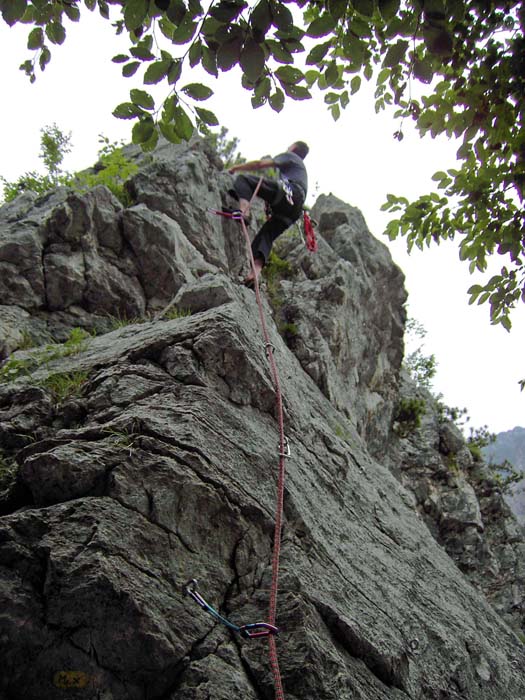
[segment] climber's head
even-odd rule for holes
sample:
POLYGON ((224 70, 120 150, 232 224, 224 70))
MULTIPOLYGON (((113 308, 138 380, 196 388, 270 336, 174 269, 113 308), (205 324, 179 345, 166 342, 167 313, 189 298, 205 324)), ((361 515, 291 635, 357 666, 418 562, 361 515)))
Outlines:
POLYGON ((289 152, 293 152, 297 155, 303 160, 309 152, 309 147, 305 142, 301 141, 297 141, 291 145, 288 149, 289 152))

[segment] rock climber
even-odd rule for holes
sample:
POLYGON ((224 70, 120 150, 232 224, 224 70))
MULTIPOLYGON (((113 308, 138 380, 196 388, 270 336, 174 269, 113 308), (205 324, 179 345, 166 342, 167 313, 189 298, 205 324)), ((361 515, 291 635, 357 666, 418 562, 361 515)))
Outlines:
MULTIPOLYGON (((306 197, 308 184, 307 172, 303 161, 309 151, 307 144, 298 140, 290 146, 287 151, 272 158, 266 158, 236 165, 229 169, 230 174, 247 171, 254 171, 277 167, 279 174, 279 180, 264 177, 257 195, 265 201, 270 209, 270 216, 256 235, 252 243, 252 250, 255 262, 255 275, 253 269, 244 281, 245 286, 253 287, 255 276, 258 276, 268 260, 274 240, 301 217, 303 205, 306 197)), ((249 203, 260 179, 258 176, 241 174, 236 177, 233 188, 230 193, 239 202, 239 210, 247 224, 250 220, 249 203)))

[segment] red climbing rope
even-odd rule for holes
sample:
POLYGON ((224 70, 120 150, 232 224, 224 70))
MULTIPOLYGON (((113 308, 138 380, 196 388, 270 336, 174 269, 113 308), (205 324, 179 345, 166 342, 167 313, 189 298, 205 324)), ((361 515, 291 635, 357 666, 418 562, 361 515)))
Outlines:
MULTIPOLYGON (((272 577, 269 606, 269 624, 275 626, 276 618, 279 572, 282 519, 284 496, 285 460, 289 453, 287 440, 284 433, 284 421, 281 389, 277 367, 265 319, 253 254, 249 234, 244 219, 240 218, 243 232, 246 240, 249 258, 254 278, 254 286, 259 313, 260 323, 273 380, 276 397, 276 402, 279 431, 279 461, 277 487, 277 501, 275 515, 274 536, 272 560, 272 577)), ((275 700, 284 700, 282 684, 278 659, 275 635, 269 635, 269 654, 275 688, 275 700)), ((255 189, 245 214, 249 211, 250 207, 260 188, 263 178, 261 177, 255 189)))

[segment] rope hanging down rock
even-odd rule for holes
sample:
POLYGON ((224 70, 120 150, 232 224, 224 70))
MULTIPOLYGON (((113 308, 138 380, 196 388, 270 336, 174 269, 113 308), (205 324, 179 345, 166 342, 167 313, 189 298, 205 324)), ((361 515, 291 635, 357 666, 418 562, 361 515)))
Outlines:
MULTIPOLYGON (((275 700, 284 700, 284 696, 276 646, 276 635, 279 631, 276 625, 277 599, 278 591, 281 536, 284 495, 285 461, 290 455, 289 443, 284 431, 284 421, 282 395, 278 371, 274 356, 274 347, 271 342, 264 313, 249 233, 244 220, 261 186, 263 179, 261 176, 245 212, 235 213, 229 217, 240 222, 246 241, 249 259, 254 278, 254 286, 265 350, 270 366, 275 393, 279 433, 279 460, 277 484, 277 500, 275 514, 274 536, 272 558, 272 576, 269 605, 268 622, 259 622, 240 626, 236 625, 223 616, 203 599, 197 590, 197 580, 191 579, 183 588, 183 594, 189 596, 203 609, 228 628, 246 638, 268 637, 270 663, 274 680, 275 692, 275 700)), ((216 210, 217 215, 223 213, 216 210)))
MULTIPOLYGON (((279 460, 277 486, 277 500, 275 514, 274 536, 272 560, 272 577, 269 606, 269 624, 275 627, 276 619, 280 554, 285 473, 285 460, 290 454, 288 441, 284 433, 284 419, 280 381, 264 313, 249 234, 243 216, 240 221, 245 238, 250 262, 254 277, 254 286, 259 314, 260 323, 275 390, 279 435, 279 460)), ((275 688, 275 700, 284 700, 284 696, 278 659, 275 635, 269 635, 269 654, 275 688)), ((261 177, 249 203, 248 208, 249 209, 262 183, 263 178, 261 177)))

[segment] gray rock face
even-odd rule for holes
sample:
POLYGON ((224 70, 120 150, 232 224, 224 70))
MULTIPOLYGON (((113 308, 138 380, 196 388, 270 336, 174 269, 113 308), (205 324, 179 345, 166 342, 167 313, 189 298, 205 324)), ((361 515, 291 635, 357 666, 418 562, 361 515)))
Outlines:
MULTIPOLYGON (((34 220, 33 240, 41 246, 43 291, 39 303, 3 304, 4 354, 23 344, 15 327, 66 331, 68 323, 94 329, 114 307, 132 318, 163 307, 172 299, 179 312, 170 320, 142 320, 76 343, 11 353, 0 382, 0 696, 10 700, 53 700, 67 696, 111 700, 227 700, 238 697, 259 700, 275 697, 266 643, 232 634, 181 592, 186 581, 196 577, 203 597, 238 625, 267 619, 279 445, 275 401, 253 293, 234 282, 245 261, 238 225, 208 216, 204 207, 217 207, 229 180, 199 143, 160 150, 128 184, 136 203, 125 210, 101 187, 83 196, 59 192, 47 212, 37 199, 24 197, 1 211, 3 251, 34 220)), ((403 278, 383 247, 369 235, 359 212, 329 196, 317 203, 320 251, 315 257, 305 252, 292 231, 278 245, 291 267, 287 279, 267 279, 264 307, 283 390, 285 422, 292 455, 287 464, 278 609, 278 651, 286 699, 340 700, 424 699, 517 700, 525 696, 525 647, 487 599, 490 591, 456 566, 450 541, 439 541, 441 523, 473 548, 492 533, 489 512, 498 517, 493 491, 438 489, 427 478, 405 483, 409 459, 417 463, 415 440, 392 436, 403 347, 403 278), (423 501, 442 515, 434 520, 422 506, 423 501)), ((420 427, 428 439, 419 455, 444 473, 442 447, 466 462, 468 450, 432 417, 420 427)), ((13 255, 8 261, 36 296, 40 287, 13 255)), ((510 563, 522 543, 507 521, 508 555, 510 563)), ((496 558, 503 568, 503 549, 496 558)))

